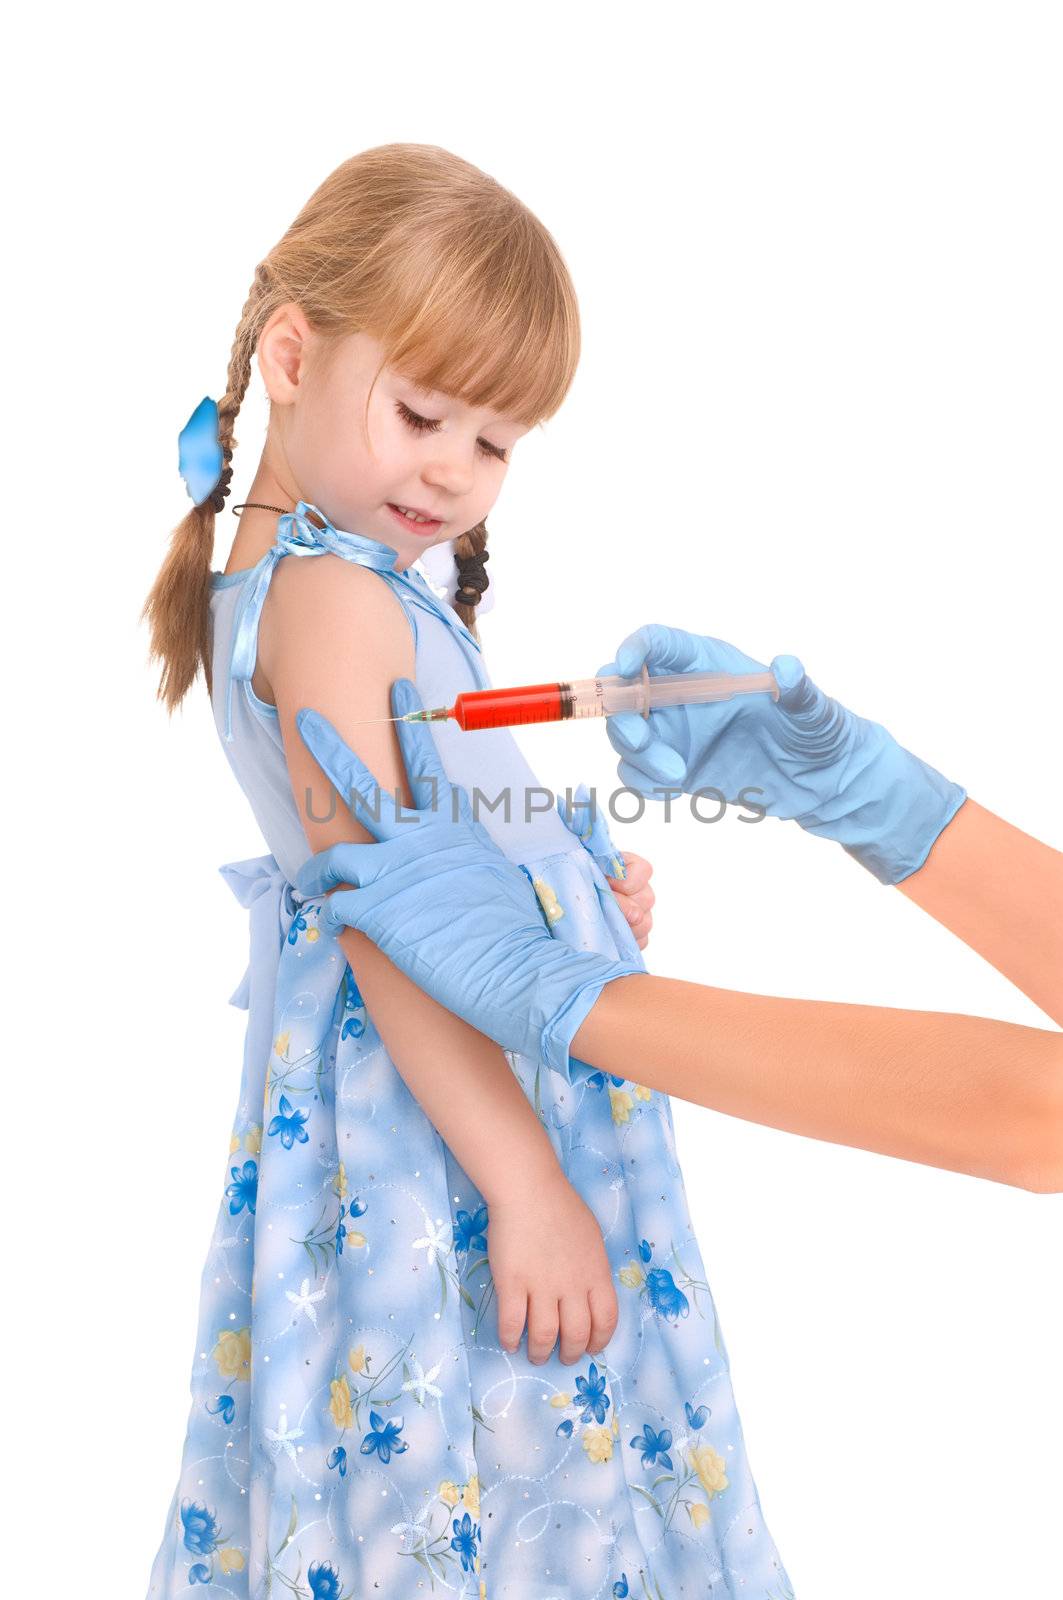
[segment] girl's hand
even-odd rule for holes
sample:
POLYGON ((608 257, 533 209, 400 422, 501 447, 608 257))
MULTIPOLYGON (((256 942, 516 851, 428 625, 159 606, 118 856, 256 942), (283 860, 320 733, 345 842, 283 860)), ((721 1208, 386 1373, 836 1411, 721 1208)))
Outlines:
POLYGON ((645 949, 653 923, 652 908, 655 902, 655 895, 648 883, 654 869, 647 859, 633 853, 622 850, 621 856, 627 868, 628 876, 622 879, 607 875, 607 879, 620 907, 627 919, 640 949, 645 949))
POLYGON ((539 1365, 547 1360, 560 1336, 560 1361, 574 1365, 587 1354, 598 1354, 613 1335, 618 1321, 618 1304, 602 1235, 595 1216, 558 1168, 554 1174, 535 1173, 534 1182, 518 1175, 505 1193, 489 1201, 488 1257, 497 1298, 499 1340, 504 1350, 516 1351, 527 1321, 529 1360, 539 1365))

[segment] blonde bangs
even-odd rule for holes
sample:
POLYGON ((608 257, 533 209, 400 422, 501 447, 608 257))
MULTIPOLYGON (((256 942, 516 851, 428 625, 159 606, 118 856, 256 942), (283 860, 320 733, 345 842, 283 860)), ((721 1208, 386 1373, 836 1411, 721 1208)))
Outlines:
POLYGON ((474 234, 462 229, 453 240, 440 237, 438 228, 412 246, 408 234, 394 260, 387 317, 369 331, 383 344, 387 363, 425 388, 456 396, 471 407, 491 409, 533 426, 557 413, 571 385, 580 357, 579 309, 563 266, 544 245, 541 227, 510 216, 504 229, 491 230, 490 219, 474 234))

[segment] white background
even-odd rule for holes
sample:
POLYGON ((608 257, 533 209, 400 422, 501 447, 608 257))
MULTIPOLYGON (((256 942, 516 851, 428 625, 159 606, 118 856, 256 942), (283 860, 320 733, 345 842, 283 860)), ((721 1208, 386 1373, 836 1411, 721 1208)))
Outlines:
MULTIPOLYGON (((6 395, 15 422, 6 496, 10 733, 22 790, 11 818, 10 939, 22 961, 8 1034, 8 1449, 21 1466, 6 1572, 48 1570, 52 1592, 142 1596, 180 1462, 201 1270, 226 1166, 246 1015, 225 1004, 247 962, 247 921, 216 867, 265 849, 220 749, 201 682, 171 722, 157 703, 140 609, 186 501, 176 464, 178 431, 204 393, 221 394, 229 348, 255 266, 328 171, 361 148, 394 140, 441 144, 488 170, 539 214, 564 251, 582 303, 583 362, 563 411, 521 445, 489 524, 497 606, 481 627, 495 683, 591 674, 635 625, 655 619, 724 637, 761 660, 792 650, 818 682, 1024 830, 1061 847, 1060 685, 1063 43, 1057 7, 1026 4, 760 4, 747 7, 500 6, 68 8, 34 23, 9 74, 6 395)), ((801 1600, 1005 1600, 1061 1593, 1060 1199, 748 1124, 674 1101, 680 1153, 765 1515, 801 1600)), ((786 824, 663 822, 659 812, 613 836, 655 863, 652 971, 746 990, 975 1013, 1046 1028, 1049 1020, 970 950, 832 846, 786 824)), ((538 729, 521 741, 545 784, 615 783, 615 757, 597 727, 538 729)), ((258 371, 237 434, 232 505, 246 494, 263 437, 258 371)), ((236 520, 222 517, 214 565, 224 566, 236 520)))

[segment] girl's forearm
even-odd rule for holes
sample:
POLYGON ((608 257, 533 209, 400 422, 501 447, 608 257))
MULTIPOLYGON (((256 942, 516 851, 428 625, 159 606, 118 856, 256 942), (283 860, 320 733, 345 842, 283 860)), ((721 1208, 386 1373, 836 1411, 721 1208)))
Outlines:
POLYGON ((769 996, 713 988, 642 973, 609 981, 571 1042, 570 1054, 592 1065, 731 1115, 810 1137, 853 1146, 1042 1192, 1063 1188, 1063 1034, 971 1016, 769 996))
POLYGON ((369 1013, 398 1072, 468 1176, 488 1202, 507 1193, 517 1177, 522 1184, 554 1182, 565 1178, 549 1138, 499 1046, 429 997, 393 965, 365 935, 348 928, 339 935, 339 943, 351 965, 369 1013))
POLYGON ((968 798, 939 836, 922 868, 896 885, 904 893, 986 959, 1058 1024, 1063 1025, 1063 854, 1008 823, 968 798))

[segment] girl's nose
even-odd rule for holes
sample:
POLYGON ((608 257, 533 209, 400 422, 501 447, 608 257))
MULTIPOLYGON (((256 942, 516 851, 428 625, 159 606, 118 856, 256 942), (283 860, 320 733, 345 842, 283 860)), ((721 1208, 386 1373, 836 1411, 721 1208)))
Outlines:
POLYGON ((439 487, 454 496, 460 496, 469 492, 474 483, 472 454, 456 448, 445 454, 441 454, 422 468, 426 483, 439 487))

